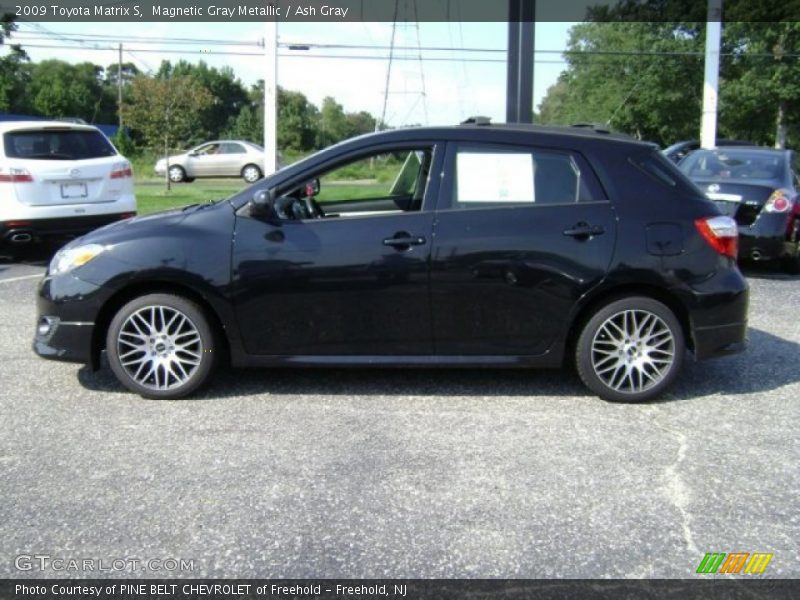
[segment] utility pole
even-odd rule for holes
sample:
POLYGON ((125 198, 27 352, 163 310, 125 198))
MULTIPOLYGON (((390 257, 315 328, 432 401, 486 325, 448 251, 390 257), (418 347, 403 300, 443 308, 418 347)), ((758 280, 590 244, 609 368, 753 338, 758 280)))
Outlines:
POLYGON ((123 125, 122 106, 122 59, 123 47, 122 43, 119 43, 118 62, 117 86, 118 90, 118 107, 119 129, 121 135, 123 125))
POLYGON ((265 153, 264 172, 265 177, 277 171, 277 95, 278 91, 277 68, 277 58, 278 30, 276 19, 265 22, 265 36, 264 40, 265 62, 264 93, 264 145, 265 153))
POLYGON ((507 71, 507 100, 506 121, 510 123, 531 123, 533 115, 534 39, 535 32, 534 28, 536 7, 536 0, 509 0, 509 15, 507 71))
POLYGON ((702 148, 714 148, 716 144, 719 74, 719 64, 722 17, 722 0, 708 0, 706 31, 705 64, 703 96, 703 109, 700 136, 702 148))

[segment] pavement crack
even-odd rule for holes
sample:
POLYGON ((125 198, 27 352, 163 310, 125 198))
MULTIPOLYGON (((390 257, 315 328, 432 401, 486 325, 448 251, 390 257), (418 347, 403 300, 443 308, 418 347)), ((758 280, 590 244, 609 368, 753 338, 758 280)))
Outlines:
POLYGON ((680 466, 685 460, 688 447, 687 436, 683 433, 657 422, 654 413, 649 415, 653 424, 673 437, 678 446, 675 459, 665 468, 664 477, 665 483, 663 487, 664 494, 677 510, 680 516, 682 535, 686 547, 692 554, 696 555, 700 553, 694 541, 692 531, 692 517, 689 507, 691 500, 691 490, 680 475, 680 466))

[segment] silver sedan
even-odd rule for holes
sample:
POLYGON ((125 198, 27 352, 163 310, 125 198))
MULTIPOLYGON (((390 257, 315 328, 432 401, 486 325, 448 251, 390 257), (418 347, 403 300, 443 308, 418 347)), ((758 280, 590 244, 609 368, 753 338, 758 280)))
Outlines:
POLYGON ((235 140, 220 140, 205 143, 181 154, 157 161, 154 168, 157 175, 164 176, 168 173, 171 182, 190 182, 199 177, 241 177, 248 183, 253 183, 262 177, 264 172, 264 148, 251 142, 235 140))

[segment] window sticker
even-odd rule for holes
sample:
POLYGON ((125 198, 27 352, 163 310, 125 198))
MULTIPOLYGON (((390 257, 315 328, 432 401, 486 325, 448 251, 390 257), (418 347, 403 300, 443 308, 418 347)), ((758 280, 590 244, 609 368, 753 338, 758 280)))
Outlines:
POLYGON ((520 203, 535 203, 534 184, 534 165, 532 155, 525 153, 457 153, 457 186, 459 203, 479 202, 520 203))

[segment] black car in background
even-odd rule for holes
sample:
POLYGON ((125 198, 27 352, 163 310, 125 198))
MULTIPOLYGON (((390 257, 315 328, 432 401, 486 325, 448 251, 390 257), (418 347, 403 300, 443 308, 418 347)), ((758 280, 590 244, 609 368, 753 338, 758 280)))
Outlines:
POLYGON ((71 242, 55 256, 40 287, 35 351, 43 357, 98 365, 104 348, 111 368, 123 385, 148 398, 178 398, 199 389, 217 366, 366 366, 559 367, 572 357, 582 380, 592 392, 613 401, 642 401, 662 393, 677 376, 687 349, 697 360, 732 353, 744 348, 749 289, 736 264, 737 226, 652 146, 623 136, 583 129, 480 123, 459 126, 385 131, 343 142, 284 169, 229 199, 124 221, 71 242), (383 174, 365 182, 367 168, 383 174))
MULTIPOLYGON (((690 153, 700 148, 702 143, 698 140, 683 140, 675 143, 663 149, 662 154, 673 162, 678 163, 690 153)), ((727 139, 716 139, 716 147, 729 146, 753 146, 753 142, 727 139)))
POLYGON ((793 274, 800 273, 800 205, 798 201, 798 184, 796 156, 793 151, 754 147, 696 150, 687 156, 678 166, 720 209, 723 214, 734 217, 738 225, 740 237, 739 257, 759 261, 780 261, 783 268, 793 274))

